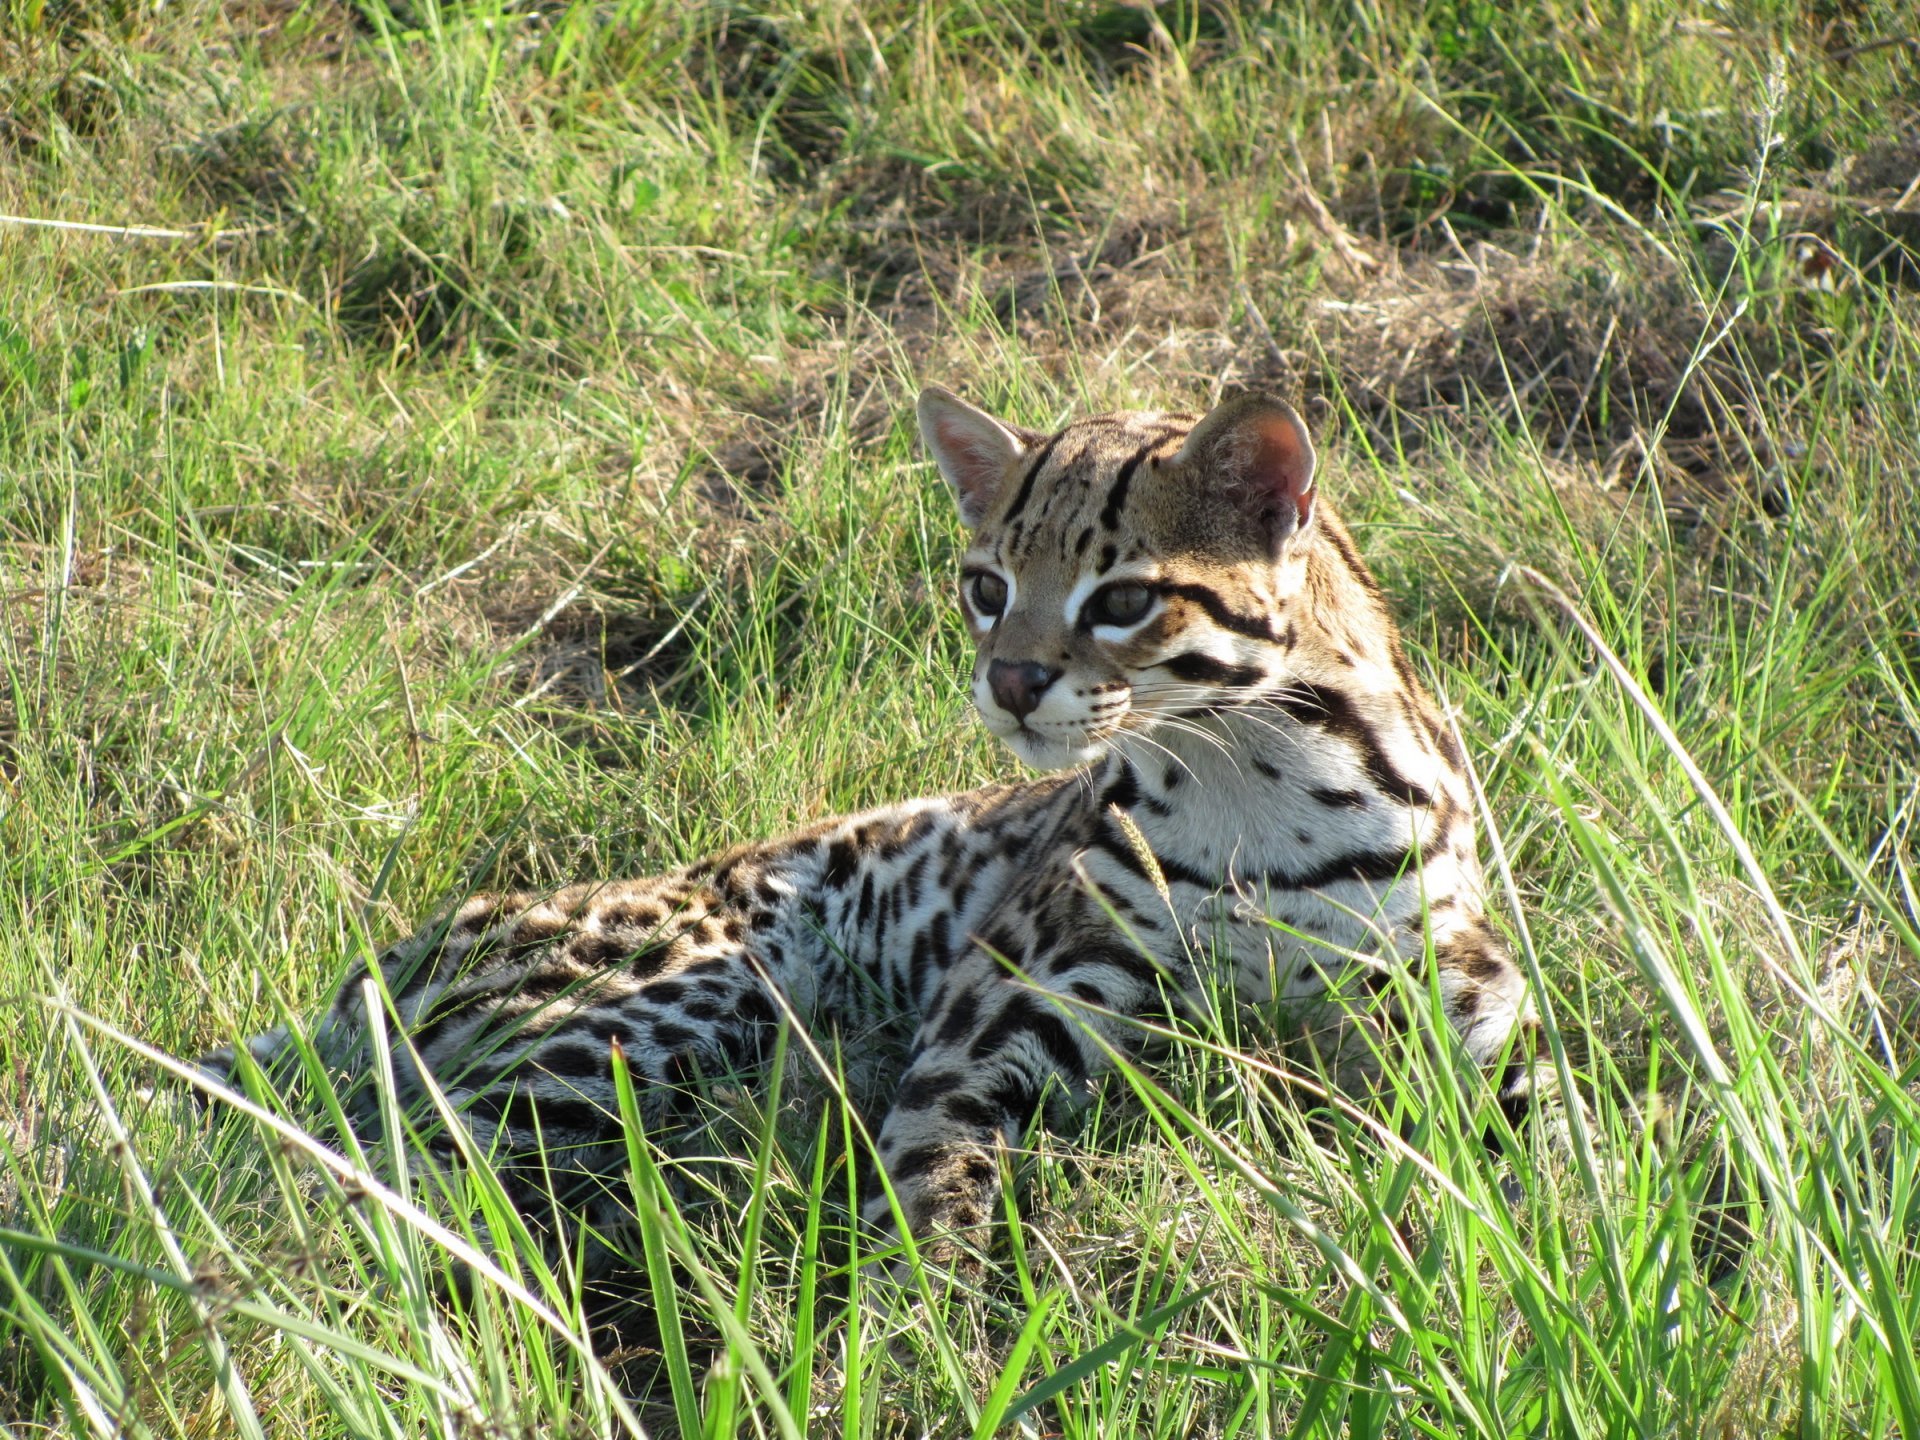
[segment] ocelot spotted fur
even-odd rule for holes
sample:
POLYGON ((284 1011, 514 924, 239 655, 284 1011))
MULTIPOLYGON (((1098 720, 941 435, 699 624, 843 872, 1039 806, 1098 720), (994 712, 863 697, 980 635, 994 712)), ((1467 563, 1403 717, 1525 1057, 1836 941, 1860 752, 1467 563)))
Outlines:
MULTIPOLYGON (((549 1164, 617 1179, 625 1160, 609 1059, 616 1042, 633 1070, 650 1121, 665 1122, 689 1081, 762 1063, 785 1016, 820 1034, 904 1018, 916 1027, 877 1144, 906 1224, 920 1237, 979 1230, 992 1214, 1001 1160, 1052 1087, 1082 1091, 1139 1033, 1116 1017, 1163 1016, 1220 964, 1246 999, 1279 1002, 1341 1072, 1351 1070, 1392 1000, 1394 967, 1413 968, 1507 1107, 1524 1108, 1532 1087, 1533 1014, 1522 976, 1488 922, 1462 750, 1408 663, 1382 595, 1315 481, 1315 451, 1292 409, 1260 396, 1232 399, 1205 415, 1119 412, 1035 434, 930 387, 918 400, 918 424, 971 532, 958 598, 977 645, 971 696, 988 728, 1044 777, 907 801, 739 847, 666 875, 473 898, 378 958, 395 1023, 483 1148, 510 1156, 543 1148, 549 1164)), ((365 969, 350 976, 314 1034, 321 1053, 346 1070, 367 1069, 365 969)), ((420 1074, 395 1044, 402 1100, 419 1099, 420 1074)), ((280 1031, 247 1042, 270 1065, 287 1043, 280 1031)), ((876 1186, 869 1218, 886 1225, 894 1213, 876 1186)), ((230 1074, 229 1050, 202 1063, 230 1074)))

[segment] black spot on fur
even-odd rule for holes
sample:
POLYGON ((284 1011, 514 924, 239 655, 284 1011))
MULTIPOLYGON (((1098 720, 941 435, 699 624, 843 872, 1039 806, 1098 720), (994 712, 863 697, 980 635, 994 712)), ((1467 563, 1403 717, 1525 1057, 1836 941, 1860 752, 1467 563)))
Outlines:
POLYGON ((638 903, 628 903, 609 907, 600 914, 603 928, 630 928, 645 931, 649 931, 658 926, 665 917, 665 912, 657 906, 638 903))
POLYGON ((1263 878, 1271 888, 1309 890, 1344 881, 1383 883, 1418 872, 1413 851, 1385 851, 1344 852, 1302 872, 1271 871, 1263 878))
POLYGON ((886 1167, 889 1175, 897 1182, 919 1178, 934 1167, 945 1152, 945 1146, 936 1143, 914 1146, 901 1152, 888 1161, 886 1167))
POLYGON ((1313 787, 1308 790, 1308 795, 1319 804, 1332 808, 1355 809, 1364 809, 1368 802, 1368 797, 1364 792, 1350 789, 1333 789, 1325 787, 1313 787))
POLYGON ((987 1093, 987 1098, 1003 1114, 1019 1121, 1033 1114, 1039 1107, 1040 1093, 1033 1083, 1017 1072, 1009 1071, 987 1093))
POLYGON ((655 1045, 664 1051, 671 1051, 690 1044, 699 1037, 695 1030, 667 1019, 657 1019, 652 1026, 652 1038, 655 1045))
POLYGON ((776 1017, 776 1010, 772 1000, 762 989, 754 988, 741 995, 736 1003, 736 1010, 739 1016, 748 1023, 758 1026, 772 1023, 776 1017))
MULTIPOLYGON (((1093 847, 1108 855, 1134 875, 1152 884, 1152 877, 1145 862, 1127 836, 1117 832, 1117 827, 1110 822, 1094 837, 1093 847)), ((1155 857, 1155 863, 1166 881, 1190 883, 1207 888, 1217 888, 1219 880, 1182 863, 1162 857, 1155 857)))
POLYGON ((1046 1003, 1030 995, 1018 995, 1008 1002, 994 1028, 978 1040, 972 1049, 971 1059, 984 1060, 1022 1034, 1030 1035, 1045 1052, 1058 1073, 1077 1079, 1086 1075, 1086 1062, 1069 1024, 1046 1003))
POLYGON ((1116 805, 1124 809, 1133 806, 1139 799, 1141 794, 1137 777, 1131 765, 1123 762, 1119 773, 1100 796, 1100 803, 1103 808, 1116 805))
POLYGON ((822 885, 833 888, 842 887, 851 879, 858 865, 859 855, 857 848, 850 840, 843 838, 830 843, 822 875, 822 885))
POLYGON ((943 967, 951 963, 955 950, 952 935, 952 918, 949 912, 943 910, 935 915, 929 924, 927 931, 936 963, 943 967))
POLYGON ((1491 937, 1475 930, 1451 937, 1435 950, 1435 959, 1441 970, 1457 972, 1472 980, 1483 983, 1505 975, 1513 967, 1504 952, 1491 937))
POLYGON ((965 1074, 956 1070, 911 1073, 902 1083, 893 1099, 893 1108, 900 1111, 915 1112, 932 1108, 964 1084, 965 1074))
POLYGON ((1354 746, 1368 775, 1380 792, 1396 802, 1423 809, 1433 803, 1430 791, 1403 775, 1388 756, 1377 734, 1348 695, 1337 688, 1299 682, 1274 695, 1272 703, 1300 723, 1316 726, 1344 739, 1354 746))
POLYGON ((657 981, 647 987, 644 993, 648 1003, 660 1007, 670 1007, 678 1004, 687 992, 687 984, 679 977, 657 981))
POLYGON ((1369 594, 1377 597, 1380 593, 1376 583, 1347 536, 1335 526, 1327 526, 1322 532, 1350 574, 1369 594))
POLYGON ((522 1088, 487 1090, 474 1097, 467 1108, 469 1114, 491 1120, 512 1135, 516 1144, 533 1145, 537 1136, 551 1140, 555 1137, 597 1133, 608 1129, 608 1112, 604 1107, 583 1097, 530 1096, 522 1088))
POLYGON ((949 1120, 977 1131, 991 1130, 1004 1123, 1004 1114, 988 1100, 956 1090, 944 1098, 941 1108, 949 1120))
POLYGON ((1011 523, 1019 517, 1030 501, 1037 475, 1047 462, 1065 431, 1051 437, 1041 448, 1023 476, 1019 489, 1013 502, 1003 518, 1003 523, 1011 523))
POLYGON ((979 997, 975 992, 962 990, 952 997, 945 1014, 932 1038, 936 1045, 952 1045, 967 1037, 974 1029, 979 1014, 979 997))
POLYGON ((1035 955, 1045 955, 1054 950, 1060 937, 1058 925, 1051 916, 1042 913, 1032 916, 1033 931, 1031 949, 1035 955))
POLYGON ((983 1156, 976 1154, 968 1157, 961 1165, 961 1174, 963 1179, 975 1186, 982 1185, 995 1176, 996 1168, 992 1161, 983 1156))
POLYGON ((1162 441, 1164 436, 1156 436, 1144 444, 1119 468, 1114 482, 1108 492, 1100 517, 1101 524, 1109 531, 1117 528, 1121 512, 1124 508, 1132 480, 1139 467, 1162 441))

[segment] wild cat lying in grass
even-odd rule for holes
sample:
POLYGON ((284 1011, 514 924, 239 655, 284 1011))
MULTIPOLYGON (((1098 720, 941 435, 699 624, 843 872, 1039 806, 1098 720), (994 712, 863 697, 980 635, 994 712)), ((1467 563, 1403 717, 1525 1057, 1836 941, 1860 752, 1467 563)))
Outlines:
MULTIPOLYGON (((919 425, 971 531, 959 596, 977 643, 972 696, 987 726, 1043 778, 899 803, 736 849, 665 876, 476 897, 381 956, 401 1101, 420 1099, 423 1067, 529 1206, 578 1208, 599 1228, 618 1222, 626 1156, 611 1056, 623 1051, 649 1123, 666 1124, 694 1079, 764 1062, 786 1017, 819 1032, 908 1018, 917 1029, 877 1142, 891 1189, 870 1201, 869 1218, 948 1246, 987 1225, 1006 1148, 1055 1085, 1078 1092, 1137 1042, 1132 1019, 1165 1014, 1203 986, 1207 956, 1229 957, 1239 995, 1283 1002, 1338 1078, 1360 1077, 1379 1035, 1398 1022, 1396 969, 1432 963, 1441 1010, 1512 1114, 1533 1094, 1533 1015, 1522 977, 1486 920, 1464 755, 1406 660, 1385 602, 1315 482, 1315 451, 1292 409, 1259 396, 1230 400, 1206 415, 1127 413, 1084 418, 1049 436, 1018 428, 931 387, 919 398, 919 425)), ((326 1062, 355 1074, 369 1067, 363 969, 345 982, 314 1038, 326 1062)), ((284 1058, 290 1037, 278 1030, 245 1043, 262 1065, 284 1058)), ((224 1050, 202 1064, 229 1075, 239 1055, 224 1050)))

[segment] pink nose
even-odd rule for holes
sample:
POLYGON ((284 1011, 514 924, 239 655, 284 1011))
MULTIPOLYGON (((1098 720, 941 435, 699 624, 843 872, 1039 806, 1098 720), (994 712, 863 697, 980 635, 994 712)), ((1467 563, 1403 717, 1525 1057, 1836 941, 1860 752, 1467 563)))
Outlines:
POLYGON ((996 659, 990 662, 987 677, 990 691, 999 705, 1017 718, 1024 718, 1036 708, 1045 691, 1058 677, 1059 672, 1036 662, 1009 662, 996 659))

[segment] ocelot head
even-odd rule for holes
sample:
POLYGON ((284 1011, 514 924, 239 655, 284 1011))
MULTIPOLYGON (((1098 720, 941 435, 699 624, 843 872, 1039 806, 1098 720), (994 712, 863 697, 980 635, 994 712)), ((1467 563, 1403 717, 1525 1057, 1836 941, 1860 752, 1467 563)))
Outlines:
POLYGON ((960 601, 978 645, 971 695, 988 728, 1028 763, 1043 770, 1086 763, 1125 732, 1146 733, 1180 717, 1200 717, 1269 693, 1285 682, 1295 634, 1286 611, 1305 581, 1304 541, 1314 523, 1314 451, 1305 427, 1290 406, 1258 395, 1228 400, 1204 416, 1132 411, 1087 418, 1047 436, 998 419, 938 387, 929 387, 917 402, 920 429, 973 535, 962 564, 960 601))

